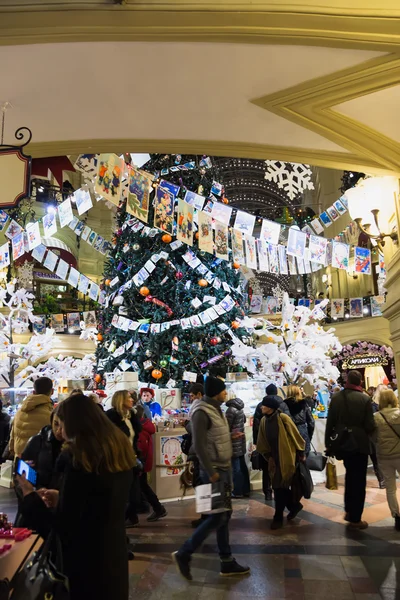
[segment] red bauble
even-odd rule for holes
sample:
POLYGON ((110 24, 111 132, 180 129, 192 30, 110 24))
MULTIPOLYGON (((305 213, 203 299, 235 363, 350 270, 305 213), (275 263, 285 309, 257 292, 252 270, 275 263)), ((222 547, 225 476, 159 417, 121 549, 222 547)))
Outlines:
POLYGON ((183 273, 182 271, 178 271, 175 273, 175 277, 177 280, 181 280, 183 277, 183 273))
POLYGON ((216 337, 214 337, 210 339, 210 343, 212 346, 216 346, 219 342, 218 338, 216 337))

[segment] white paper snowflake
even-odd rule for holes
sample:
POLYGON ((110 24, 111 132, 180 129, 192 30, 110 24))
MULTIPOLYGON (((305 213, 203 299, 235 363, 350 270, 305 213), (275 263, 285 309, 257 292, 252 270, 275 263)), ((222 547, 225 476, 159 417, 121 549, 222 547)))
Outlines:
POLYGON ((309 165, 294 163, 288 163, 276 161, 266 160, 266 166, 265 179, 277 183, 279 189, 283 189, 286 193, 291 201, 306 190, 314 190, 314 185, 311 179, 312 172, 309 165))
POLYGON ((26 261, 17 269, 17 279, 19 288, 32 289, 33 285, 33 263, 26 261))
POLYGON ((276 286, 272 288, 272 296, 277 299, 277 309, 281 308, 283 300, 283 297, 285 293, 285 290, 281 288, 281 287, 278 283, 276 286))

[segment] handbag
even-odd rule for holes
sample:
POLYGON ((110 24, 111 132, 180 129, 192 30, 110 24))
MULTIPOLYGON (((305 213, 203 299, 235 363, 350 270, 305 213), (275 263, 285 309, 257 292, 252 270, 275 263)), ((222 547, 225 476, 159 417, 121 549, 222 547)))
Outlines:
POLYGON ((336 470, 335 459, 330 457, 329 457, 327 461, 326 468, 326 482, 325 487, 329 490, 337 490, 338 488, 337 475, 336 470))
POLYGON ((327 462, 327 457, 320 452, 317 452, 315 448, 311 442, 312 450, 306 459, 306 464, 309 470, 314 471, 318 471, 320 472, 324 470, 327 462))
POLYGON ((251 454, 250 458, 251 466, 252 470, 258 471, 262 470, 262 460, 260 455, 258 451, 254 450, 251 454))
MULTIPOLYGON (((344 456, 353 454, 358 451, 358 446, 352 427, 342 424, 337 424, 333 429, 329 439, 329 443, 327 447, 327 454, 336 458, 342 460, 344 456)), ((344 404, 346 415, 348 418, 348 409, 346 395, 346 390, 344 390, 345 401, 344 404)))
POLYGON ((292 502, 296 504, 303 498, 307 499, 311 498, 312 493, 314 489, 314 485, 312 479, 311 474, 305 462, 298 462, 296 465, 295 473, 294 473, 291 484, 291 490, 292 502))
POLYGON ((41 600, 45 599, 58 600, 70 600, 68 579, 62 572, 62 557, 61 544, 58 536, 52 530, 44 543, 39 550, 32 555, 24 565, 21 564, 18 570, 15 574, 10 584, 10 588, 12 589, 11 600, 41 600), (52 544, 56 545, 56 561, 53 562, 52 544))

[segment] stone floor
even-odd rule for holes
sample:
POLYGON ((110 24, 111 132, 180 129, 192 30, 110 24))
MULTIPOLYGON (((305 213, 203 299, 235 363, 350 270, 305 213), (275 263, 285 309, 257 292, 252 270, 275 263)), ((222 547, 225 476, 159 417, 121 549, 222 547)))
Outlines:
MULTIPOLYGON (((146 524, 145 515, 140 516, 141 526, 128 531, 136 559, 130 563, 130 600, 186 599, 191 600, 243 600, 253 598, 263 598, 267 600, 400 600, 400 533, 395 532, 386 502, 385 492, 378 489, 376 480, 372 475, 369 479, 364 517, 370 524, 369 530, 348 533, 342 519, 343 481, 337 491, 328 491, 321 485, 316 486, 312 499, 305 502, 301 516, 282 530, 272 532, 269 527, 273 512, 273 503, 265 504, 260 492, 254 492, 249 500, 236 500, 231 525, 231 542, 234 554, 238 561, 251 567, 251 575, 244 578, 221 578, 214 534, 193 558, 193 583, 179 578, 170 556, 191 533, 190 521, 196 517, 192 499, 166 504, 169 516, 158 523, 146 524)), ((15 505, 13 493, 0 488, 0 511, 7 509, 12 516, 15 505)))

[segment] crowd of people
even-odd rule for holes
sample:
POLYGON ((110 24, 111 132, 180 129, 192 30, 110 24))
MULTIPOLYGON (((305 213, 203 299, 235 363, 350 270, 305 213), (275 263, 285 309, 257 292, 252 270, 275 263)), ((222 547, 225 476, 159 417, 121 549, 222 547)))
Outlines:
MULTIPOLYGON (((87 598, 128 600, 128 560, 135 558, 128 545, 127 528, 139 526, 139 515, 152 511, 146 519, 151 522, 164 518, 168 514, 150 485, 148 475, 153 465, 153 436, 156 430, 152 418, 160 412, 153 391, 143 387, 138 397, 135 391, 122 390, 114 393, 111 408, 105 412, 96 395, 84 395, 81 390, 74 390, 67 399, 54 406, 51 400, 53 385, 50 379, 43 377, 34 381, 34 392, 24 400, 11 425, 5 414, 0 409, 0 442, 8 454, 33 466, 37 473, 36 490, 25 477, 16 476, 16 489, 19 501, 18 522, 37 530, 44 539, 52 532, 58 535, 61 544, 64 571, 69 580, 71 600, 87 598)), ((211 533, 215 530, 221 564, 220 576, 242 576, 250 573, 250 568, 237 562, 232 555, 229 539, 229 527, 233 499, 250 496, 250 483, 246 455, 244 402, 238 398, 228 400, 224 378, 208 375, 203 383, 192 384, 190 391, 191 406, 183 449, 192 465, 192 487, 212 483, 223 504, 193 521, 194 532, 172 556, 179 572, 187 580, 192 580, 191 565, 192 555, 211 533)), ((333 394, 326 424, 326 452, 343 460, 346 471, 345 484, 345 518, 350 529, 365 529, 368 525, 362 518, 365 499, 368 456, 375 456, 374 466, 380 483, 386 487, 387 498, 396 529, 400 531, 400 513, 396 493, 396 472, 400 472, 400 413, 396 394, 385 386, 366 394, 362 387, 362 377, 358 371, 349 371, 346 385, 333 394)), ((303 508, 296 477, 300 466, 304 466, 311 448, 315 422, 311 410, 312 403, 296 385, 288 386, 286 398, 280 396, 275 385, 270 384, 262 401, 257 405, 253 420, 254 449, 263 478, 263 491, 267 502, 274 500, 275 510, 271 530, 283 528, 285 509, 288 521, 294 520, 303 508)))

